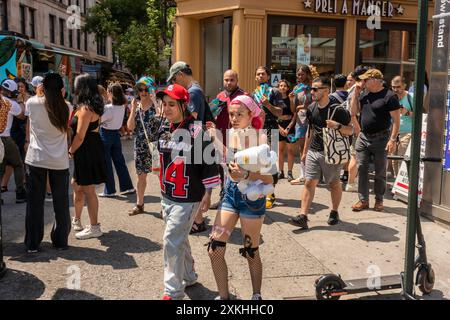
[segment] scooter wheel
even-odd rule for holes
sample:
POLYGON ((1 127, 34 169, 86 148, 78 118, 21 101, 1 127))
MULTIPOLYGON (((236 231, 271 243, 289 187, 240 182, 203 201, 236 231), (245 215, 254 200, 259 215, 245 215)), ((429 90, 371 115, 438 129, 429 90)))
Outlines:
POLYGON ((334 296, 333 297, 332 292, 344 289, 341 283, 341 282, 336 279, 333 278, 336 276, 332 277, 326 277, 326 276, 321 279, 319 279, 316 283, 316 296, 317 300, 337 300, 341 297, 339 296, 334 296))
POLYGON ((435 274, 430 264, 429 265, 420 267, 417 274, 417 284, 421 292, 426 295, 431 293, 433 289, 435 281, 435 274))

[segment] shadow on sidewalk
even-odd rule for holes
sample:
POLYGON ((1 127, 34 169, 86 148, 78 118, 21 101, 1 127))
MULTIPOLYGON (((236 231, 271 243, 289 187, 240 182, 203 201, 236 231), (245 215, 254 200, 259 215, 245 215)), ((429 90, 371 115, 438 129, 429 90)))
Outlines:
POLYGON ((44 293, 45 289, 45 284, 39 279, 35 276, 29 273, 22 271, 12 269, 8 269, 3 279, 0 280, 0 300, 34 300, 39 298, 44 293))
POLYGON ((85 291, 68 289, 64 288, 59 288, 55 293, 51 299, 52 300, 103 300, 103 298, 85 291))
POLYGON ((395 235, 399 234, 399 231, 379 224, 373 223, 366 223, 366 222, 355 224, 343 221, 341 221, 338 225, 332 226, 318 226, 310 227, 309 230, 302 230, 298 229, 293 231, 293 233, 298 234, 315 231, 322 230, 320 231, 340 232, 342 231, 354 234, 356 235, 356 237, 362 240, 370 242, 396 242, 401 239, 395 235))
POLYGON ((146 238, 136 236, 119 230, 106 233, 98 239, 85 240, 86 242, 76 240, 80 245, 84 243, 88 244, 89 241, 100 241, 102 246, 107 247, 106 251, 92 248, 70 246, 68 250, 60 251, 53 249, 51 244, 47 242, 41 243, 41 251, 36 254, 26 254, 22 243, 18 243, 8 244, 5 249, 5 256, 11 256, 11 261, 17 261, 25 263, 44 262, 48 262, 60 258, 72 261, 84 261, 89 264, 94 265, 110 265, 114 269, 131 269, 139 267, 134 258, 127 253, 144 253, 162 250, 162 245, 154 242, 146 238))
POLYGON ((219 294, 215 291, 212 291, 200 283, 196 283, 196 284, 186 288, 185 291, 186 295, 192 300, 212 300, 219 294))
MULTIPOLYGON (((288 199, 279 199, 277 198, 276 202, 276 206, 272 209, 266 209, 266 218, 263 224, 270 225, 276 222, 285 222, 293 216, 287 215, 283 213, 283 208, 286 207, 292 208, 293 207, 298 208, 300 211, 301 202, 300 200, 288 199)), ((315 203, 313 202, 310 207, 309 214, 314 214, 322 210, 326 210, 330 207, 319 203, 315 203)))

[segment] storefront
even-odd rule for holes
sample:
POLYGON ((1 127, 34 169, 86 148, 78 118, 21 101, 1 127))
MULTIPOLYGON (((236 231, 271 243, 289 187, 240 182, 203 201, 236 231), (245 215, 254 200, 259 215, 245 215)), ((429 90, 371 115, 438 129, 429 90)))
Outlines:
MULTIPOLYGON (((322 75, 329 75, 336 73, 350 73, 358 63, 375 66, 384 72, 388 80, 395 75, 402 74, 408 83, 414 78, 415 36, 417 16, 417 1, 311 0, 260 1, 256 0, 177 0, 177 9, 174 60, 184 60, 192 66, 195 76, 205 88, 207 96, 212 97, 222 88, 222 72, 231 67, 239 72, 240 84, 245 90, 252 90, 255 86, 254 76, 255 68, 260 65, 265 65, 271 68, 273 81, 283 78, 295 83, 295 71, 299 64, 314 64, 322 75), (379 16, 371 16, 371 5, 377 10, 379 16)), ((430 29, 427 48, 431 48, 431 27, 430 29)), ((429 20, 431 24, 433 2, 431 0, 429 20)))

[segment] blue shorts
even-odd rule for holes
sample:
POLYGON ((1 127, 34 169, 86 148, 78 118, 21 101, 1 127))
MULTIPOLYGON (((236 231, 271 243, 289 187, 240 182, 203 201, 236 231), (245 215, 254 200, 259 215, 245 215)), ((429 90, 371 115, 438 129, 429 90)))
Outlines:
POLYGON ((242 195, 237 186, 237 183, 230 180, 228 180, 225 189, 223 198, 218 210, 222 210, 232 212, 244 218, 253 219, 259 219, 265 215, 266 207, 266 198, 265 196, 255 201, 251 201, 247 199, 245 195, 242 195))

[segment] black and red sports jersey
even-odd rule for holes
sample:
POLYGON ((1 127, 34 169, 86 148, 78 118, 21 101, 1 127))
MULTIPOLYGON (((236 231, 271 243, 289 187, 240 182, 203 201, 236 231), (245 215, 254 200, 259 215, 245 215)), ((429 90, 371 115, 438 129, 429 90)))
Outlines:
POLYGON ((211 161, 211 157, 215 157, 213 145, 208 135, 203 131, 201 122, 194 122, 194 119, 188 119, 160 134, 158 144, 161 165, 160 172, 160 177, 161 191, 163 196, 175 202, 198 202, 202 200, 205 192, 205 188, 213 188, 219 185, 221 182, 216 162, 211 161), (209 158, 205 163, 205 156, 209 158))

